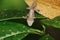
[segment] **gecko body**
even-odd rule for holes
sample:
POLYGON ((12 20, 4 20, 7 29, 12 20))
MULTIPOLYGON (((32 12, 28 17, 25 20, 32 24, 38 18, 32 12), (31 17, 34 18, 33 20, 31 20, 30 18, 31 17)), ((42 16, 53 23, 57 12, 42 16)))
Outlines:
POLYGON ((29 26, 33 26, 32 25, 34 22, 34 16, 35 18, 34 10, 36 6, 37 5, 36 0, 32 3, 32 4, 30 8, 29 7, 30 10, 27 16, 29 16, 27 18, 27 22, 29 26))

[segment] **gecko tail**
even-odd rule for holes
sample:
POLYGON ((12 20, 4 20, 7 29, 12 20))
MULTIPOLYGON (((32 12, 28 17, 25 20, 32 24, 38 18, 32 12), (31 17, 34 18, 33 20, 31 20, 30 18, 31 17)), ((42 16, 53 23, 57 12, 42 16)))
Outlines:
POLYGON ((28 26, 32 26, 32 25, 34 22, 34 20, 27 20, 28 26))

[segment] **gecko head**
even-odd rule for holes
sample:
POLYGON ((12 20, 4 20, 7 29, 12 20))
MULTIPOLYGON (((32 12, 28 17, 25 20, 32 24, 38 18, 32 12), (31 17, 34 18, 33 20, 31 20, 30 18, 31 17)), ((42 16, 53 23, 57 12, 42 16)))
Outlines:
POLYGON ((27 20, 28 26, 32 26, 32 25, 34 22, 34 20, 27 20))

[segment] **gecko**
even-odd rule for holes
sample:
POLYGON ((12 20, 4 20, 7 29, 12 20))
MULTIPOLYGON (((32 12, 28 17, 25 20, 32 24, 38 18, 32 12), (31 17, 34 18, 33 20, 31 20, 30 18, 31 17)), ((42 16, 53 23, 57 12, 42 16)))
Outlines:
POLYGON ((35 12, 34 14, 35 8, 37 5, 36 0, 34 0, 34 1, 30 7, 28 8, 30 9, 28 14, 27 15, 27 20, 28 26, 32 26, 32 25, 34 22, 35 12))

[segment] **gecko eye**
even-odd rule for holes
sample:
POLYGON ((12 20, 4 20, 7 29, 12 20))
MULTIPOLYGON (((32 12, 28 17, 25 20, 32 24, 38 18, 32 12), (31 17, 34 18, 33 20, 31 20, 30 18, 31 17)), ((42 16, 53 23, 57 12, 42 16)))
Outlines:
POLYGON ((40 12, 40 10, 37 10, 37 12, 40 12))
POLYGON ((34 9, 38 12, 40 12, 40 10, 38 9, 34 9))

